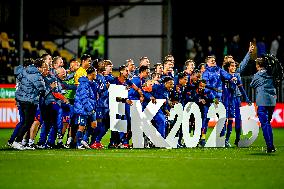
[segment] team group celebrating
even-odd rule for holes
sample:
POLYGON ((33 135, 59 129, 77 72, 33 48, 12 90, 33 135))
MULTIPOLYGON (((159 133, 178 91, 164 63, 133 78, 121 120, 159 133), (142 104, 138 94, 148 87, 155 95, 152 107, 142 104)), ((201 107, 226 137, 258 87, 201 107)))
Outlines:
MULTIPOLYGON (((134 100, 140 100, 143 110, 151 100, 155 104, 157 99, 167 99, 151 121, 153 125, 164 139, 170 131, 172 123, 168 119, 171 109, 176 103, 180 103, 184 106, 189 102, 194 102, 199 106, 202 120, 202 129, 198 147, 204 147, 206 143, 206 136, 209 119, 206 115, 211 104, 223 103, 226 109, 226 122, 220 135, 225 137, 225 147, 231 147, 230 138, 234 122, 236 135, 234 143, 237 147, 241 137, 242 125, 240 111, 241 102, 245 100, 248 104, 252 104, 243 87, 240 75, 248 63, 255 47, 250 44, 248 51, 239 65, 232 56, 224 56, 222 67, 217 66, 214 55, 206 57, 205 62, 195 67, 195 62, 190 59, 186 61, 182 72, 174 73, 174 57, 170 55, 165 56, 162 63, 150 64, 148 57, 141 57, 139 65, 136 69, 133 59, 128 59, 125 64, 119 67, 119 76, 115 77, 112 74, 113 63, 109 60, 97 60, 93 61, 90 55, 84 53, 78 62, 75 58, 71 60, 68 70, 64 70, 63 59, 58 56, 53 58, 47 53, 36 59, 26 59, 22 65, 15 68, 15 74, 17 79, 15 96, 20 116, 20 120, 8 141, 8 145, 16 150, 35 149, 66 148, 87 149, 100 149, 105 147, 101 142, 110 127, 109 108, 109 94, 108 89, 110 84, 123 85, 128 89, 128 98, 117 98, 117 100, 125 104, 125 115, 119 119, 127 120, 127 133, 111 131, 108 148, 131 148, 131 126, 130 107, 134 100), (63 144, 63 139, 66 134, 66 140, 63 144)), ((251 86, 256 89, 256 103, 258 107, 258 114, 267 147, 267 152, 276 152, 273 143, 273 136, 270 121, 276 102, 276 91, 273 85, 272 77, 268 74, 265 68, 265 60, 257 57, 256 62, 257 72, 252 79, 251 86)), ((178 139, 178 147, 185 147, 181 130, 177 132, 178 139)), ((190 116, 189 132, 194 132, 194 116, 190 116)), ((145 147, 153 147, 150 140, 145 137, 145 147)))

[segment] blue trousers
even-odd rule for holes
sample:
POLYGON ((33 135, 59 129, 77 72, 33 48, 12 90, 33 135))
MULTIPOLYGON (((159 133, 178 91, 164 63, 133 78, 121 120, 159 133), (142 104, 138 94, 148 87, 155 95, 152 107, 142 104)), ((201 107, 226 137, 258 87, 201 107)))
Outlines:
POLYGON ((33 123, 35 114, 36 114, 37 107, 38 106, 29 102, 19 102, 20 108, 22 109, 23 117, 23 123, 19 129, 17 133, 17 135, 15 139, 16 142, 21 142, 23 138, 23 137, 27 131, 29 131, 30 128, 33 123))
POLYGON ((47 136, 49 136, 48 139, 48 143, 52 145, 56 144, 55 143, 56 135, 57 132, 60 135, 62 135, 63 124, 62 119, 62 108, 56 103, 50 103, 50 104, 46 106, 44 112, 42 112, 43 114, 44 123, 41 129, 39 144, 45 144, 46 142, 47 136))
POLYGON ((202 130, 201 134, 206 134, 207 132, 208 127, 208 123, 210 119, 210 118, 207 117, 207 112, 208 114, 209 107, 205 105, 201 106, 199 106, 201 112, 202 124, 202 130))
POLYGON ((239 141, 240 139, 242 124, 241 116, 240 112, 241 102, 241 97, 237 97, 235 101, 236 105, 235 103, 235 127, 236 137, 236 141, 239 141))
POLYGON ((263 134, 266 144, 268 148, 272 148, 274 147, 273 142, 273 135, 272 128, 270 122, 272 118, 272 116, 275 106, 258 106, 257 112, 258 114, 259 120, 261 124, 261 129, 262 127, 263 134))
POLYGON ((166 132, 167 124, 167 120, 165 115, 160 109, 155 116, 153 118, 155 125, 158 131, 164 139, 165 137, 166 139, 166 132))
POLYGON ((18 105, 18 108, 20 119, 13 132, 9 140, 7 141, 10 143, 14 142, 17 135, 18 135, 19 131, 23 124, 23 115, 24 117, 22 109, 20 105, 18 105))
MULTIPOLYGON (((110 126, 109 115, 109 110, 108 108, 98 107, 96 108, 97 120, 97 127, 95 129, 91 139, 91 143, 95 142, 100 143, 102 139, 107 132, 110 126)), ((113 134, 111 132, 111 140, 113 134)))
POLYGON ((127 122, 127 133, 121 132, 119 133, 120 137, 120 142, 123 144, 129 144, 129 140, 130 140, 132 135, 131 134, 131 124, 130 109, 130 105, 126 103, 125 104, 125 115, 127 122))
MULTIPOLYGON (((235 118, 235 127, 236 137, 236 141, 238 141, 240 140, 241 130, 241 116, 240 111, 241 101, 240 97, 235 97, 237 98, 233 98, 230 104, 226 106, 226 114, 227 118, 235 118)), ((229 122, 226 121, 224 126, 221 132, 220 136, 224 136, 226 132, 226 142, 227 141, 229 141, 230 135, 232 131, 232 123, 231 121, 229 122), (227 134, 226 131, 226 129, 227 130, 227 134)))

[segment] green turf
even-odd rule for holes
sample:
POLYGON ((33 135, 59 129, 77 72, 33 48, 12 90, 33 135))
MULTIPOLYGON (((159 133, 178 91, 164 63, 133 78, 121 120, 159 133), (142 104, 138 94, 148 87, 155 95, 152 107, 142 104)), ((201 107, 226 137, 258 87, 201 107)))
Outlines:
MULTIPOLYGON (((3 128, 0 132, 0 189, 10 189, 15 188, 32 189, 51 188, 55 189, 60 188, 91 188, 95 189, 100 188, 108 189, 113 188, 133 189, 142 188, 205 188, 236 188, 240 189, 247 188, 270 188, 272 189, 284 187, 284 129, 274 129, 274 138, 277 149, 277 153, 269 154, 265 154, 265 145, 261 130, 256 141, 248 148, 208 148, 174 149, 125 149, 79 150, 50 150, 18 151, 7 148, 5 145, 12 130, 3 128)), ((108 140, 106 135, 103 142, 105 145, 108 140)), ((232 141, 235 135, 232 132, 232 141)))

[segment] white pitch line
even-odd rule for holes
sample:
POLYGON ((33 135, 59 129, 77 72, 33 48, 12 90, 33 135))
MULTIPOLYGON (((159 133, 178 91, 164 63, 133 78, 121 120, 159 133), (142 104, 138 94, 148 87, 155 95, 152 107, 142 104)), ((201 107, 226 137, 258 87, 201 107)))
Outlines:
MULTIPOLYGON (((177 156, 179 157, 174 156, 170 156, 152 155, 141 155, 133 154, 133 156, 126 156, 129 154, 123 153, 113 153, 109 154, 77 154, 79 155, 73 154, 65 154, 62 156, 67 157, 95 157, 114 158, 122 158, 120 157, 127 158, 152 158, 157 159, 155 158, 172 159, 188 159, 195 160, 193 159, 204 160, 233 160, 252 161, 264 161, 271 160, 275 161, 276 160, 281 160, 279 159, 274 159, 268 158, 264 159, 256 158, 248 158, 228 157, 221 158, 211 157, 194 157, 190 156, 184 157, 177 156)), ((39 154, 33 153, 29 154, 25 154, 21 153, 21 157, 25 156, 58 156, 58 153, 53 153, 39 154)), ((6 154, 6 152, 2 154, 9 155, 19 155, 19 153, 7 152, 6 154)))

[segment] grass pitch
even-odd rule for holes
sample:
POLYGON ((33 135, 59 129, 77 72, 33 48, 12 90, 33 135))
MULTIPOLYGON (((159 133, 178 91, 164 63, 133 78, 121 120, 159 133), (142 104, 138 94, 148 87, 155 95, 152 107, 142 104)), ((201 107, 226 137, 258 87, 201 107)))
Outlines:
MULTIPOLYGON (((16 151, 7 147, 6 143, 12 131, 11 129, 2 129, 0 132, 0 189, 4 189, 21 188, 25 189, 42 188, 69 188, 92 188, 96 189, 101 188, 107 189, 114 188, 133 189, 144 188, 201 188, 205 189, 218 188, 236 188, 240 189, 245 188, 284 188, 284 129, 273 129, 275 145, 277 149, 277 153, 269 154, 265 153, 265 144, 261 129, 257 140, 248 148, 194 148, 172 149, 113 149, 91 150, 76 150, 72 149, 52 150, 16 151)), ((107 145, 109 136, 108 134, 103 140, 103 144, 107 145)), ((232 133, 232 144, 235 135, 236 134, 232 133)))

